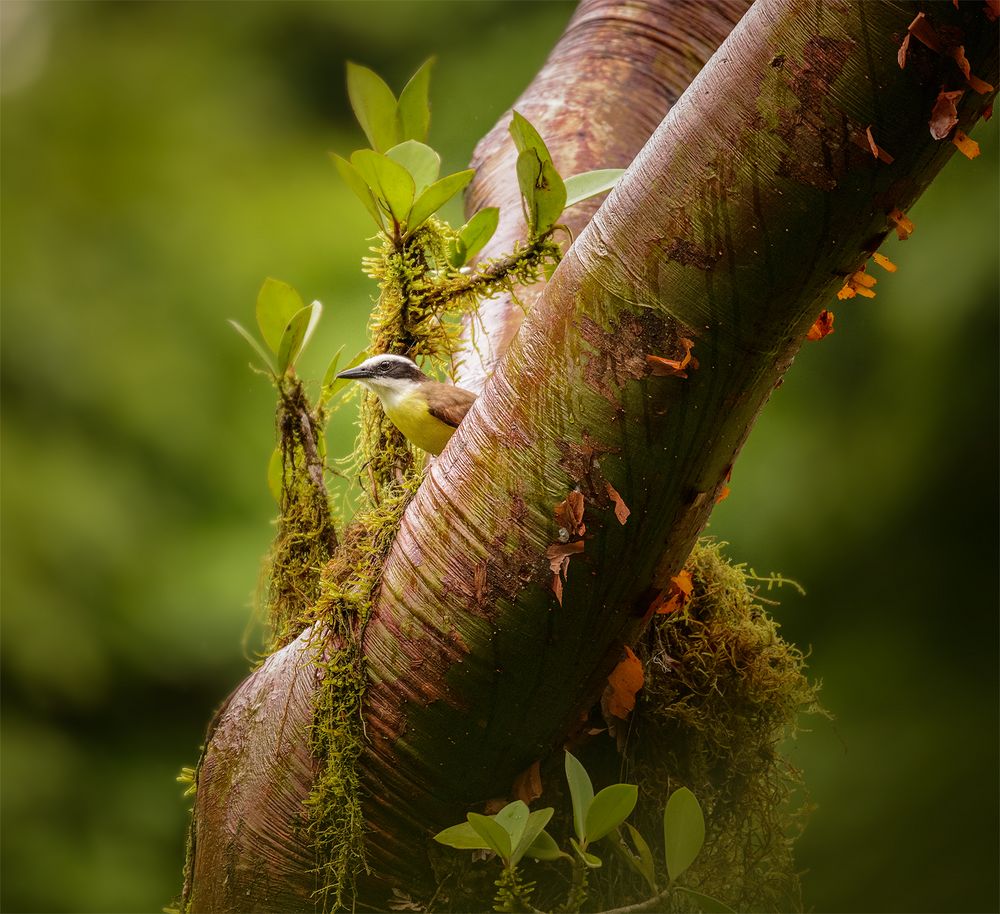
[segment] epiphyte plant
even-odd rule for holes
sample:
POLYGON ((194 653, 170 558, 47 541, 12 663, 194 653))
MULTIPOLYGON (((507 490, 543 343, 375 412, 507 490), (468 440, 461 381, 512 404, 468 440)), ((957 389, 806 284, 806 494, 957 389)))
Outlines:
POLYGON ((681 885, 678 880, 698 858, 705 840, 705 820, 698 799, 684 786, 672 792, 663 811, 663 870, 658 871, 651 848, 636 827, 626 822, 638 802, 638 787, 624 783, 611 784, 595 794, 590 775, 575 756, 565 751, 565 771, 572 807, 573 834, 568 838, 573 854, 563 851, 546 828, 555 811, 551 806, 531 812, 524 802, 516 799, 491 816, 468 812, 466 822, 445 829, 433 837, 436 842, 456 849, 494 852, 503 865, 496 883, 495 909, 499 911, 538 910, 530 903, 535 884, 523 880, 517 866, 525 857, 540 861, 567 860, 575 868, 568 896, 561 910, 579 911, 587 896, 587 871, 603 867, 603 860, 588 850, 589 846, 606 838, 613 849, 646 884, 651 894, 649 903, 666 902, 671 893, 683 892, 690 903, 708 914, 733 910, 717 899, 681 885), (627 827, 633 850, 625 840, 620 829, 627 827))

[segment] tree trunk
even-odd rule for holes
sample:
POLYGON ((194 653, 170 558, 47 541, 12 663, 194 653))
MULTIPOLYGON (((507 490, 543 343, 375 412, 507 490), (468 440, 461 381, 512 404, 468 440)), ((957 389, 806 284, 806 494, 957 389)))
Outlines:
MULTIPOLYGON (((939 91, 965 83, 952 58, 912 40, 905 70, 896 55, 920 4, 758 0, 666 116, 594 218, 572 214, 579 237, 523 322, 509 300, 489 306, 476 339, 492 378, 409 507, 384 566, 381 589, 363 640, 370 681, 364 702, 368 742, 362 767, 372 893, 428 883, 427 837, 493 797, 509 795, 515 775, 555 749, 594 700, 621 652, 642 630, 650 603, 686 558, 759 411, 784 374, 813 322, 891 230, 890 213, 906 210, 956 149, 931 137, 927 122, 939 91), (582 552, 571 556, 560 603, 547 549, 561 540, 555 508, 576 487, 584 495, 586 531, 582 552), (894 159, 890 165, 873 155, 867 130, 894 159), (674 370, 690 344, 698 364, 674 370), (623 524, 615 516, 616 497, 632 511, 623 524)), ((267 660, 223 712, 207 750, 197 793, 194 863, 188 896, 192 910, 295 910, 305 908, 313 877, 301 864, 312 854, 296 826, 311 780, 303 735, 313 674, 304 646, 315 631, 267 660), (265 768, 254 791, 239 789, 236 774, 252 760, 265 768)), ((651 123, 646 98, 660 97, 659 114, 696 63, 682 64, 681 46, 707 50, 739 5, 699 5, 696 21, 666 3, 584 5, 523 103, 550 144, 561 172, 624 163, 651 123), (595 58, 591 80, 572 81, 595 58), (700 44, 680 29, 706 28, 700 44), (545 100, 572 97, 547 110, 545 100)), ((975 74, 996 83, 998 36, 979 3, 934 6, 929 18, 964 48, 975 74)), ((495 130, 476 151, 482 167, 472 203, 514 205, 516 183, 505 139, 495 130)), ((967 90, 959 106, 959 129, 968 130, 990 99, 967 90)), ((517 235, 516 219, 506 221, 501 246, 517 235)))

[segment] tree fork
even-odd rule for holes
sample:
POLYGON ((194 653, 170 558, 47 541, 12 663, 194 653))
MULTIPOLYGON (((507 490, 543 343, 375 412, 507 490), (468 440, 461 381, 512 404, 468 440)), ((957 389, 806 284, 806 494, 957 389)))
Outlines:
MULTIPOLYGON (((637 637, 652 597, 681 566, 758 412, 785 371, 822 306, 886 236, 888 213, 908 208, 955 149, 931 139, 926 123, 939 89, 955 87, 954 62, 913 42, 911 64, 900 71, 895 55, 918 4, 758 0, 651 138, 622 182, 574 244, 477 403, 411 503, 384 568, 382 589, 364 638, 370 681, 366 701, 368 748, 363 769, 375 897, 394 883, 417 889, 430 878, 422 850, 428 835, 491 797, 507 794, 516 774, 553 749, 594 699, 622 646, 637 637), (575 486, 585 494, 587 534, 583 553, 571 558, 561 607, 555 600, 546 549, 560 538, 553 508, 575 486), (690 339, 700 366, 685 378, 652 376, 648 356, 677 360, 685 346, 690 339), (609 482, 633 512, 623 526, 615 519, 609 482), (866 129, 896 160, 889 166, 872 156, 866 129)), ((191 910, 300 910, 313 876, 288 864, 309 856, 295 823, 309 790, 308 741, 287 740, 312 714, 308 686, 316 680, 303 637, 270 659, 238 692, 243 708, 267 697, 281 712, 263 709, 251 732, 225 712, 208 747, 197 793, 191 910), (234 788, 236 772, 252 759, 268 767, 252 793, 234 788), (270 820, 266 846, 244 823, 270 820)), ((998 37, 977 3, 934 6, 932 18, 960 30, 975 74, 996 83, 998 37)), ((990 100, 967 91, 959 108, 959 127, 967 130, 990 100)))

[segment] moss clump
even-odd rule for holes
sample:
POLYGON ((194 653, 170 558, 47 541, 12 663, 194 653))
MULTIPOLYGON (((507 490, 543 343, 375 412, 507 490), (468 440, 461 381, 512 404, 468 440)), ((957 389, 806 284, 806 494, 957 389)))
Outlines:
POLYGON ((324 479, 325 467, 321 457, 323 449, 323 416, 311 408, 300 381, 295 378, 284 378, 279 384, 279 399, 276 418, 281 466, 280 509, 277 534, 266 562, 266 606, 271 635, 270 650, 275 650, 293 640, 303 628, 300 618, 303 606, 312 604, 318 599, 321 571, 337 547, 337 536, 324 479))
MULTIPOLYGON (((365 492, 365 503, 316 581, 316 598, 297 601, 298 615, 284 630, 295 633, 312 624, 328 644, 322 682, 317 692, 312 730, 312 750, 320 768, 307 803, 309 833, 316 852, 317 899, 325 912, 353 905, 357 877, 367 870, 364 846, 365 832, 358 768, 364 747, 363 706, 366 673, 360 640, 380 581, 382 564, 398 528, 404 509, 417 489, 422 475, 416 452, 385 416, 376 397, 367 394, 362 402, 361 429, 352 462, 365 492)), ((546 237, 497 262, 491 262, 470 276, 448 267, 446 252, 456 233, 443 223, 431 218, 404 242, 387 238, 365 262, 366 272, 379 283, 380 297, 370 319, 370 352, 389 352, 449 365, 459 340, 458 316, 477 305, 479 298, 520 282, 537 280, 543 267, 558 260, 559 247, 546 237)), ((297 536, 314 543, 312 521, 306 511, 299 511, 297 536)))
MULTIPOLYGON (((738 910, 788 911, 801 909, 800 888, 791 849, 804 821, 804 802, 795 800, 802 783, 798 772, 779 752, 781 740, 795 733, 799 714, 818 712, 817 687, 806 678, 802 651, 782 639, 775 621, 766 613, 742 567, 726 561, 719 543, 701 540, 686 563, 695 587, 685 611, 656 618, 637 650, 643 660, 647 676, 630 737, 631 776, 640 784, 640 831, 649 839, 660 837, 662 811, 670 793, 682 785, 692 790, 703 806, 707 825, 705 849, 685 878, 685 885, 720 899, 738 910)), ((684 909, 684 898, 676 898, 676 910, 684 909)))

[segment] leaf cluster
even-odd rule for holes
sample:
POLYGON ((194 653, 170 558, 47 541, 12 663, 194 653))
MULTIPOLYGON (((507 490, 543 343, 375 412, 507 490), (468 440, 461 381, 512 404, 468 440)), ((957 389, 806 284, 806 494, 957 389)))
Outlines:
POLYGON ((650 846, 635 826, 625 821, 635 809, 638 798, 638 786, 622 783, 609 785, 595 794, 590 776, 577 758, 567 751, 565 755, 565 772, 571 800, 574 835, 569 839, 573 854, 563 851, 545 829, 555 810, 550 806, 532 813, 522 800, 513 801, 491 817, 469 811, 467 821, 443 830, 433 837, 438 843, 458 849, 492 851, 502 862, 504 869, 514 871, 524 856, 540 861, 569 860, 577 871, 565 909, 575 911, 583 900, 577 890, 586 887, 586 870, 600 868, 604 862, 587 848, 605 837, 631 868, 644 879, 652 895, 651 901, 663 900, 673 891, 683 891, 705 914, 732 910, 716 899, 680 885, 678 881, 700 855, 705 839, 705 819, 700 805, 694 794, 686 787, 679 788, 670 795, 662 814, 665 882, 659 876, 650 846), (627 844, 621 831, 623 825, 627 828, 632 847, 627 844))

